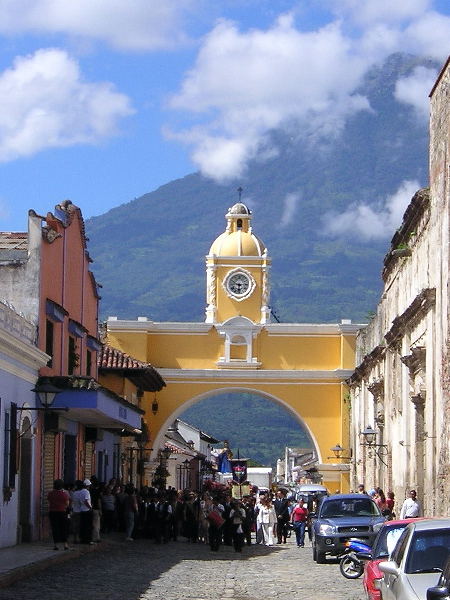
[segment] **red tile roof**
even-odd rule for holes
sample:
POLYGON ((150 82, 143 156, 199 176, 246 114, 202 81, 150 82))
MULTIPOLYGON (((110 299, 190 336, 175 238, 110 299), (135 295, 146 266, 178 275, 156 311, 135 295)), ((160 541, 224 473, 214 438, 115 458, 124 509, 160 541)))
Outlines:
POLYGON ((119 371, 133 383, 136 387, 146 391, 159 391, 166 385, 163 379, 155 368, 151 364, 142 362, 119 350, 104 344, 102 351, 98 356, 98 370, 104 374, 108 371, 119 371))

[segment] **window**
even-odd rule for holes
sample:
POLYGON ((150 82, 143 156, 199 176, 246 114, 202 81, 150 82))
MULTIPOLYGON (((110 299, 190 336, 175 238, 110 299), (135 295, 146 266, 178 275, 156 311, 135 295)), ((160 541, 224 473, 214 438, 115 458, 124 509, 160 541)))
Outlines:
POLYGON ((50 319, 46 319, 46 332, 45 347, 45 351, 50 357, 49 362, 48 360, 47 366, 51 367, 53 366, 54 344, 54 323, 50 319))
POLYGON ((72 336, 69 336, 68 351, 68 374, 70 375, 74 374, 75 370, 79 365, 79 355, 77 349, 76 339, 72 336))
POLYGON ((17 471, 16 467, 17 453, 17 406, 15 403, 11 403, 10 411, 5 413, 4 447, 3 482, 3 486, 13 489, 15 486, 15 476, 17 471))
POLYGON ((84 373, 88 376, 91 376, 92 374, 92 352, 89 350, 87 350, 86 357, 86 373, 84 373))

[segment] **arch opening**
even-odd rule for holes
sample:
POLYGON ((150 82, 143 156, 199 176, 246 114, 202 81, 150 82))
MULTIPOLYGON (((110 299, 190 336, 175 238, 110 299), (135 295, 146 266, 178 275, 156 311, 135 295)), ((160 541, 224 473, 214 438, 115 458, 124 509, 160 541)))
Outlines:
POLYGON ((259 466, 272 467, 275 475, 278 460, 285 460, 287 451, 304 456, 308 463, 304 465, 306 470, 321 461, 319 446, 312 432, 304 419, 279 397, 262 391, 247 387, 231 388, 225 387, 194 396, 178 407, 165 422, 153 444, 155 451, 163 445, 165 432, 169 429, 174 420, 178 419, 220 440, 220 444, 227 438, 234 453, 239 452, 240 457, 248 458, 259 466), (261 429, 247 426, 250 421, 254 422, 259 419, 265 424, 261 429))

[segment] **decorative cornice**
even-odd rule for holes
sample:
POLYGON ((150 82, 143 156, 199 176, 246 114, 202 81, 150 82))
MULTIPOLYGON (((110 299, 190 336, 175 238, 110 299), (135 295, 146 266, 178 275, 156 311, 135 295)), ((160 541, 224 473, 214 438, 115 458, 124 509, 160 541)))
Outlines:
POLYGON ((354 385, 360 382, 365 378, 372 368, 382 360, 386 350, 386 346, 378 345, 368 354, 365 355, 362 362, 356 367, 354 372, 351 377, 348 381, 348 385, 354 385))
POLYGON ((396 253, 395 250, 401 248, 410 250, 413 245, 418 224, 421 219, 425 219, 425 225, 429 220, 430 192, 429 188, 422 188, 416 192, 404 214, 402 226, 397 230, 392 239, 390 250, 383 260, 384 266, 382 273, 382 278, 385 283, 398 261, 401 257, 403 253, 396 253))
POLYGON ((367 388, 372 395, 373 395, 376 400, 382 400, 384 397, 384 381, 383 379, 379 379, 374 381, 367 386, 367 388))
POLYGON ((351 370, 320 371, 304 370, 266 370, 262 369, 250 372, 244 369, 225 370, 215 369, 174 369, 158 368, 158 371, 167 384, 183 381, 197 381, 201 383, 219 382, 233 385, 241 383, 249 384, 259 382, 264 382, 272 384, 285 384, 291 382, 294 384, 305 383, 328 384, 345 382, 352 374, 351 370))
POLYGON ((421 370, 425 370, 426 360, 426 348, 424 346, 411 348, 411 354, 400 358, 401 362, 406 365, 410 371, 411 374, 413 375, 421 370))
POLYGON ((436 288, 426 288, 419 293, 407 309, 400 315, 393 320, 393 324, 390 330, 384 336, 388 345, 394 347, 398 345, 403 337, 406 331, 412 329, 429 311, 435 303, 436 297, 436 288))

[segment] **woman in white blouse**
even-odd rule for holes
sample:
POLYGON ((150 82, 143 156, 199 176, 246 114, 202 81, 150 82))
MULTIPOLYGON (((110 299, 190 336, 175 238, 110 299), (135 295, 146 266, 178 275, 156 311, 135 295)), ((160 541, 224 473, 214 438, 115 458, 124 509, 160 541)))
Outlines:
POLYGON ((268 546, 272 546, 274 542, 274 527, 277 520, 275 510, 269 497, 267 497, 261 504, 257 517, 257 525, 260 526, 263 534, 263 543, 268 546))

